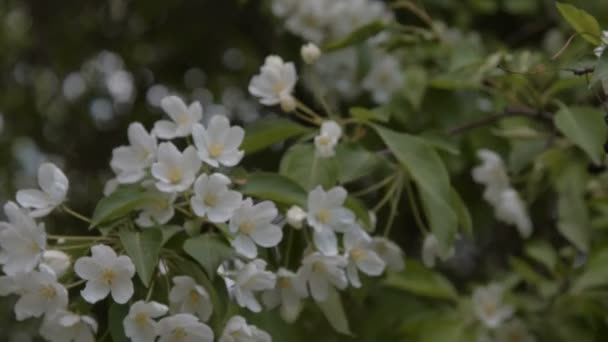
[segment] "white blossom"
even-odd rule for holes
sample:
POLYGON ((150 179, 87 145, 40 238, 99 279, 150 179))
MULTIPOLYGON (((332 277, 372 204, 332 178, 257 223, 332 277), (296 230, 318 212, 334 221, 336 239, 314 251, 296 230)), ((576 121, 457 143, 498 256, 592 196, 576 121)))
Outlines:
POLYGON ((157 180, 156 185, 159 190, 163 192, 181 192, 187 190, 193 183, 197 173, 201 166, 201 162, 197 155, 195 148, 191 146, 187 147, 182 154, 172 142, 166 142, 159 145, 158 154, 158 161, 152 165, 152 174, 157 180))
POLYGON ((351 284, 355 287, 360 288, 361 284, 358 272, 360 271, 369 276, 379 276, 384 272, 386 265, 383 259, 379 257, 372 247, 372 238, 364 231, 360 227, 347 232, 344 236, 344 240, 345 256, 347 260, 346 274, 351 284))
POLYGON ((18 191, 16 197, 18 203, 25 208, 33 209, 30 214, 33 217, 42 217, 47 215, 54 209, 59 206, 65 201, 69 187, 69 182, 66 176, 58 167, 51 163, 43 163, 38 170, 38 183, 41 189, 30 189, 18 191))
POLYGON ((155 123, 154 130, 155 134, 162 139, 173 139, 177 137, 188 137, 192 132, 194 125, 202 120, 203 117, 202 108, 199 102, 194 102, 188 106, 178 96, 169 96, 162 99, 160 105, 165 112, 172 120, 162 120, 155 123))
POLYGON ((452 247, 445 256, 441 252, 439 242, 434 234, 428 234, 425 238, 423 243, 422 250, 422 261, 426 267, 431 268, 435 267, 436 259, 438 258, 443 261, 444 261, 450 258, 454 255, 455 251, 456 250, 452 247))
POLYGON ((374 237, 372 241, 372 247, 379 257, 383 259, 385 263, 388 270, 395 272, 399 272, 405 269, 404 254, 400 247, 395 243, 383 237, 374 237))
POLYGON ((311 42, 309 42, 301 47, 301 56, 305 63, 309 64, 313 64, 319 59, 321 55, 321 51, 318 46, 311 42))
POLYGON ((239 149, 244 137, 245 133, 242 127, 236 126, 230 126, 229 120, 224 116, 216 115, 211 118, 206 129, 200 124, 195 125, 192 136, 200 159, 211 166, 216 167, 221 165, 229 167, 235 166, 240 162, 244 155, 244 151, 239 149))
POLYGON ((3 264, 3 271, 8 275, 13 275, 17 273, 31 271, 41 262, 42 254, 46 247, 46 234, 44 224, 37 224, 32 217, 31 217, 14 203, 9 201, 4 205, 4 211, 10 222, 0 222, 0 263, 3 264))
POLYGON ((473 310, 478 319, 482 322, 489 328, 495 328, 501 325, 506 320, 512 316, 514 311, 512 307, 503 303, 503 294, 504 290, 499 284, 491 284, 484 287, 479 287, 475 289, 472 296, 473 310))
POLYGON ((271 336, 266 332, 253 325, 248 325, 245 319, 241 316, 234 316, 227 322, 221 337, 217 342, 271 342, 272 340, 271 336))
POLYGON ((140 300, 131 305, 128 315, 124 318, 123 323, 125 334, 133 342, 154 342, 159 333, 159 324, 155 319, 162 317, 168 312, 167 306, 153 301, 151 302, 145 302, 140 300))
POLYGON ((251 198, 247 198, 242 202, 240 207, 234 213, 229 224, 229 230, 236 235, 231 243, 237 252, 248 258, 255 258, 257 255, 257 245, 266 248, 274 247, 282 240, 283 234, 281 228, 271 222, 278 216, 278 211, 274 203, 268 201, 264 201, 254 205, 251 198))
POLYGON ((117 190, 120 185, 120 184, 116 178, 111 178, 104 184, 103 193, 104 196, 109 196, 117 190))
POLYGON ((135 221, 136 224, 141 227, 151 227, 165 224, 171 220, 175 213, 174 203, 177 198, 177 193, 162 192, 155 188, 150 188, 147 193, 148 199, 140 209, 142 209, 135 221))
POLYGON ((249 85, 249 92, 256 97, 258 97, 260 102, 264 105, 271 106, 291 101, 293 101, 293 93, 297 80, 296 68, 292 62, 285 63, 281 57, 272 55, 267 57, 264 64, 261 68, 260 74, 253 77, 249 85))
POLYGON ((231 278, 226 277, 230 294, 236 301, 239 306, 247 308, 253 312, 260 312, 262 308, 254 293, 273 289, 276 283, 276 275, 269 271, 265 270, 267 263, 261 259, 257 259, 245 264, 237 262, 237 270, 231 273, 231 278))
POLYGON ((295 205, 291 207, 290 207, 288 211, 287 212, 287 223, 294 228, 299 229, 301 229, 305 220, 307 216, 307 213, 300 207, 295 205))
POLYGON ((512 189, 506 189, 500 195, 500 200, 498 204, 495 208, 495 212, 497 219, 509 224, 515 225, 522 237, 527 238, 531 235, 533 230, 532 223, 529 217, 524 203, 517 192, 512 189))
POLYGON ((302 299, 307 297, 308 295, 305 284, 297 277, 295 273, 281 267, 276 273, 277 279, 275 288, 264 292, 262 299, 265 305, 271 309, 280 305, 280 312, 281 316, 285 321, 290 323, 296 320, 302 308, 302 299))
POLYGON ((603 30, 601 37, 601 44, 597 47, 594 50, 594 54, 599 58, 600 58, 608 45, 608 30, 604 31, 603 30))
POLYGON ((330 10, 332 4, 324 0, 308 0, 306 1, 300 1, 294 12, 287 20, 285 24, 286 28, 291 32, 315 43, 320 43, 326 38, 329 24, 332 20, 336 20, 339 19, 331 15, 333 14, 330 10))
POLYGON ((198 285, 194 279, 188 276, 175 276, 173 280, 174 285, 169 294, 169 300, 172 308, 172 312, 179 313, 185 313, 196 314, 201 321, 207 322, 213 311, 212 303, 208 293, 202 285, 198 285))
POLYGON ((335 156, 335 148, 342 134, 342 130, 340 126, 334 121, 325 121, 321 127, 320 134, 315 137, 314 141, 317 153, 320 157, 325 158, 329 158, 335 156))
POLYGON ((63 251, 57 250, 48 250, 43 252, 42 257, 41 264, 51 269, 55 274, 58 279, 65 274, 71 265, 71 257, 63 251))
POLYGON ((105 245, 96 245, 91 248, 92 257, 82 257, 77 260, 74 266, 75 273, 81 278, 87 281, 85 287, 81 292, 82 297, 89 303, 95 303, 107 297, 110 292, 115 302, 122 304, 126 303, 132 296, 134 292, 133 284, 131 279, 135 273, 135 268, 133 263, 129 257, 125 255, 117 256, 116 252, 111 248, 105 245))
POLYGON ((150 167, 155 160, 157 151, 157 141, 155 136, 147 131, 141 123, 131 123, 128 129, 128 138, 130 145, 119 147, 113 150, 112 158, 110 165, 116 175, 117 182, 123 184, 130 184, 135 183, 143 179, 146 174, 146 170, 150 167))
POLYGON ((205 324, 201 322, 194 316, 190 314, 178 314, 161 319, 159 323, 159 333, 160 337, 158 342, 213 342, 214 338, 213 331, 205 324))
POLYGON ((379 104, 384 104, 388 102, 393 94, 401 90, 404 82, 404 76, 397 59, 390 55, 386 55, 374 60, 371 69, 363 81, 362 86, 371 93, 374 101, 379 104))
POLYGON ((45 266, 41 266, 39 271, 32 271, 27 274, 16 275, 12 279, 6 278, 2 281, 4 290, 0 292, 5 293, 12 287, 13 292, 20 296, 14 307, 17 320, 21 321, 27 318, 36 317, 40 317, 43 315, 51 315, 66 308, 68 303, 68 293, 65 287, 58 282, 54 272, 45 266), (13 283, 6 288, 6 284, 10 284, 11 281, 13 283))
POLYGON ((328 256, 315 252, 305 257, 302 262, 302 265, 298 271, 297 275, 300 281, 306 284, 310 290, 311 295, 316 302, 323 302, 328 298, 330 286, 334 286, 339 289, 346 289, 348 282, 344 269, 347 265, 347 261, 341 256, 328 256))
POLYGON ((355 217, 351 211, 343 207, 347 194, 346 190, 342 187, 335 187, 326 192, 319 186, 311 191, 308 196, 308 209, 307 222, 314 229, 313 238, 316 247, 323 253, 327 255, 337 255, 338 249, 337 238, 335 232, 346 232, 354 225, 355 217))
POLYGON ((98 329, 98 325, 95 319, 90 316, 80 315, 66 311, 62 311, 49 318, 45 319, 40 329, 40 335, 47 340, 51 342, 95 342, 95 335, 98 329))
POLYGON ((225 175, 219 173, 215 173, 210 175, 202 174, 196 181, 194 185, 194 195, 191 199, 190 204, 195 214, 200 217, 207 217, 210 222, 217 223, 222 223, 228 221, 232 216, 235 210, 240 207, 242 200, 242 194, 233 190, 229 190, 228 186, 231 184, 231 180, 225 175))
POLYGON ((495 206, 500 202, 500 194, 506 189, 510 188, 510 182, 503 162, 501 157, 493 151, 482 149, 477 152, 478 158, 482 160, 482 164, 473 169, 472 174, 474 180, 478 183, 485 185, 484 199, 495 206))

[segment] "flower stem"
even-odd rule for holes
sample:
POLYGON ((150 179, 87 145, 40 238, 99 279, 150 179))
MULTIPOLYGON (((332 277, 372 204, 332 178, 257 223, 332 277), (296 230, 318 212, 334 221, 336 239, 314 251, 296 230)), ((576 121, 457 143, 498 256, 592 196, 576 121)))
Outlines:
POLYGON ((68 290, 78 286, 86 282, 86 280, 82 279, 80 280, 79 280, 70 284, 69 284, 64 287, 68 290))
POLYGON ((76 218, 81 220, 89 224, 93 223, 91 222, 93 221, 89 218, 73 210, 66 205, 63 205, 62 208, 65 212, 76 218))

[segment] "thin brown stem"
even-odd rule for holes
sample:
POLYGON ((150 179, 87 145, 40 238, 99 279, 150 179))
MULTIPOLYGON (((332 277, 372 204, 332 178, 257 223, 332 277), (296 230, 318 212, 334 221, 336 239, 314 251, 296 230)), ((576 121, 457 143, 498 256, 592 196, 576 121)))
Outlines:
POLYGON ((476 121, 469 122, 459 126, 450 129, 446 132, 451 135, 457 135, 473 129, 483 127, 494 123, 506 118, 519 117, 525 117, 539 121, 552 126, 552 114, 544 111, 537 111, 529 107, 521 106, 507 107, 503 113, 498 114, 483 118, 476 121))

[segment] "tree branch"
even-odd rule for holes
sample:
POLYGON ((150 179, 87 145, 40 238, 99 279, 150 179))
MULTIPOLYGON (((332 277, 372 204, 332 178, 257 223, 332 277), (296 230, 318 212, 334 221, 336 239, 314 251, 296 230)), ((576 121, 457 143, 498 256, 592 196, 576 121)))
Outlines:
POLYGON ((504 112, 502 113, 487 117, 448 129, 447 133, 450 135, 457 135, 470 130, 486 126, 506 118, 517 117, 525 117, 542 122, 547 125, 553 126, 552 113, 543 111, 537 111, 529 107, 523 106, 511 106, 506 108, 504 112))

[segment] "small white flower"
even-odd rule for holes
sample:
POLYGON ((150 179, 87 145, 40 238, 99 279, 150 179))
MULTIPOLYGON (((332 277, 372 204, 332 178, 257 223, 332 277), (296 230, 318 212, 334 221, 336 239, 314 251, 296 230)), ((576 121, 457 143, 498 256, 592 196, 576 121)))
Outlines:
POLYGON ((475 289, 472 296, 473 308, 474 312, 478 319, 482 322, 489 328, 496 328, 513 315, 513 307, 503 304, 503 288, 497 284, 492 284, 485 287, 479 287, 475 289))
POLYGON ((125 331, 125 335, 133 342, 154 342, 159 333, 158 323, 154 319, 161 317, 168 312, 167 306, 153 301, 151 302, 138 301, 131 305, 131 306, 128 314, 123 321, 123 326, 125 331))
POLYGON ((253 77, 249 85, 249 92, 253 95, 259 98, 260 103, 269 106, 273 106, 286 101, 291 97, 297 81, 297 76, 295 67, 292 62, 285 63, 281 57, 272 55, 267 57, 264 64, 261 68, 260 74, 253 77))
POLYGON ((71 265, 71 260, 70 256, 62 251, 58 250, 48 250, 43 252, 41 264, 48 267, 55 273, 57 278, 59 278, 65 274, 71 265))
POLYGON ((232 278, 226 278, 226 283, 229 289, 230 294, 234 297, 239 306, 247 308, 253 312, 260 312, 262 308, 254 293, 257 292, 273 289, 276 283, 276 275, 269 271, 265 270, 267 264, 264 260, 256 259, 244 265, 237 261, 237 270, 232 274, 232 278))
POLYGON ((4 210, 10 222, 0 222, 0 263, 3 264, 3 271, 8 275, 13 275, 17 273, 32 271, 39 263, 42 257, 42 254, 46 247, 46 234, 44 224, 36 224, 33 218, 28 215, 13 202, 8 201, 4 206, 4 210))
POLYGON ((253 325, 248 325, 245 319, 241 316, 233 316, 226 324, 223 333, 218 342, 271 342, 272 340, 271 336, 266 332, 253 325))
POLYGON ((276 286, 274 289, 264 292, 262 299, 265 305, 271 309, 280 305, 280 312, 281 316, 285 321, 290 323, 296 320, 302 308, 302 299, 307 297, 308 295, 305 284, 292 272, 281 267, 277 272, 276 276, 277 276, 276 286))
POLYGON ((154 129, 155 134, 162 139, 173 139, 177 137, 185 137, 190 135, 195 124, 201 121, 203 117, 202 108, 199 102, 194 102, 188 106, 178 96, 169 96, 161 99, 161 107, 172 120, 173 121, 163 120, 156 122, 154 129))
POLYGON ((190 314, 179 314, 163 318, 159 323, 159 333, 160 337, 158 342, 213 342, 214 338, 213 331, 205 324, 201 322, 194 316, 190 314))
POLYGON ((138 226, 143 227, 153 227, 153 226, 165 224, 171 220, 175 213, 174 203, 177 197, 177 193, 172 193, 162 192, 155 188, 148 189, 149 198, 141 209, 142 210, 135 221, 138 226))
POLYGON ((34 189, 21 190, 17 192, 16 198, 18 203, 25 208, 29 208, 33 209, 30 214, 33 217, 42 217, 47 215, 54 209, 59 206, 65 201, 69 187, 69 181, 63 172, 56 166, 50 163, 43 163, 38 170, 38 181, 39 185, 42 190, 34 189))
POLYGON ((318 46, 313 43, 309 42, 309 43, 302 46, 301 49, 301 56, 305 63, 309 64, 313 64, 319 59, 321 55, 321 51, 318 46))
POLYGON ((483 197, 495 207, 500 201, 500 194, 506 189, 510 187, 509 177, 508 176, 503 162, 500 156, 493 151, 482 149, 477 152, 478 158, 482 160, 482 164, 473 169, 472 174, 474 180, 478 183, 485 185, 486 189, 483 197))
POLYGON ((338 251, 337 238, 335 232, 346 232, 354 225, 355 217, 351 211, 343 207, 347 194, 346 190, 342 187, 335 187, 326 192, 319 186, 311 191, 308 196, 308 209, 307 222, 314 230, 313 238, 315 245, 323 254, 330 255, 336 255, 338 251))
POLYGON ((103 195, 107 197, 108 196, 109 196, 117 190, 120 185, 120 184, 116 178, 111 178, 104 184, 103 195))
POLYGON ((175 276, 173 280, 174 285, 169 294, 169 299, 172 308, 172 312, 179 313, 189 313, 198 315, 199 319, 204 322, 208 320, 213 311, 212 303, 208 293, 203 286, 197 284, 193 278, 186 276, 175 276))
POLYGON ((384 260, 388 270, 395 272, 399 272, 405 269, 404 254, 400 247, 395 243, 383 237, 374 237, 372 243, 372 247, 380 258, 384 260))
POLYGON ((392 56, 386 55, 375 60, 370 71, 363 81, 362 87, 372 93, 372 97, 375 102, 379 104, 384 104, 388 102, 393 94, 400 90, 404 82, 404 77, 398 61, 392 56))
POLYGON ((201 162, 197 155, 195 148, 191 146, 187 147, 182 154, 173 143, 167 142, 160 144, 158 151, 158 161, 152 165, 152 174, 157 180, 156 185, 159 190, 163 192, 181 192, 187 190, 195 180, 196 174, 200 168, 201 162))
POLYGON ((15 292, 21 296, 14 307, 17 320, 21 321, 27 318, 36 317, 40 317, 43 315, 51 315, 66 308, 68 303, 68 293, 65 287, 58 282, 54 272, 45 266, 41 266, 39 271, 34 271, 22 276, 16 276, 14 279, 15 292))
POLYGON ((438 258, 443 261, 444 261, 452 257, 455 253, 455 249, 452 247, 446 255, 442 255, 439 244, 439 242, 434 234, 428 234, 425 238, 423 243, 422 252, 422 258, 423 262, 426 267, 431 268, 435 267, 437 257, 438 258))
POLYGON ((280 106, 282 111, 286 113, 289 113, 295 111, 297 107, 297 103, 296 99, 290 94, 284 93, 280 95, 280 106))
POLYGON ((329 158, 335 156, 335 148, 342 134, 342 129, 336 122, 332 121, 325 121, 321 127, 320 134, 315 137, 314 141, 317 153, 320 157, 325 158, 329 158))
POLYGON ((200 217, 207 217, 212 223, 222 223, 228 221, 232 216, 235 210, 241 205, 242 197, 241 193, 229 189, 228 187, 231 183, 230 179, 224 175, 219 173, 215 173, 211 175, 203 174, 196 180, 194 187, 194 195, 191 199, 190 204, 195 214, 200 217))
POLYGON ((195 125, 192 136, 199 156, 202 161, 213 167, 217 167, 220 165, 231 167, 235 166, 240 162, 244 155, 244 151, 239 149, 245 134, 243 128, 236 126, 230 126, 229 120, 224 116, 217 115, 212 117, 206 129, 200 124, 195 125))
POLYGON ((98 325, 95 319, 89 316, 75 314, 75 313, 64 311, 56 314, 49 318, 45 319, 40 329, 40 335, 47 340, 53 342, 95 342, 95 335, 98 329, 98 325))
POLYGON ((386 265, 383 259, 378 256, 372 248, 372 238, 364 231, 360 228, 351 230, 345 234, 344 239, 345 254, 348 262, 346 269, 347 276, 353 286, 357 288, 362 287, 358 273, 360 271, 369 276, 379 276, 384 272, 386 265))
POLYGON ((495 212, 497 219, 509 224, 515 225, 523 238, 528 238, 532 233, 533 228, 532 223, 526 209, 525 205, 516 190, 510 189, 505 189, 500 195, 500 201, 495 208, 495 212))
POLYGON ((92 257, 82 257, 77 260, 74 266, 75 273, 82 279, 87 280, 85 288, 81 292, 82 297, 89 303, 95 303, 107 297, 110 292, 115 302, 122 304, 126 303, 132 296, 134 291, 133 284, 131 280, 135 273, 135 268, 133 263, 129 257, 124 255, 118 256, 113 249, 105 245, 96 245, 91 248, 92 257))
POLYGON ((266 248, 274 247, 282 240, 283 234, 279 226, 272 224, 272 221, 278 216, 278 211, 274 203, 268 201, 264 201, 254 205, 251 198, 247 198, 242 202, 240 207, 235 211, 230 221, 229 226, 230 232, 237 234, 231 243, 237 252, 248 258, 255 258, 257 255, 257 245, 266 248))
POLYGON ((130 184, 135 183, 143 179, 146 173, 146 169, 150 167, 156 158, 157 148, 157 141, 155 136, 147 132, 143 125, 139 123, 132 123, 128 129, 128 134, 129 146, 122 146, 114 149, 110 165, 116 175, 117 182, 123 184, 130 184))
POLYGON ((302 262, 302 265, 298 271, 297 275, 301 282, 306 283, 314 300, 318 302, 322 302, 326 300, 328 296, 330 286, 332 285, 339 289, 346 289, 348 282, 344 269, 348 263, 342 256, 326 256, 316 252, 305 257, 302 262))
POLYGON ((293 227, 293 228, 300 229, 303 227, 303 223, 307 216, 307 214, 303 209, 298 206, 294 205, 287 211, 287 223, 293 227))
POLYGON ((329 9, 331 8, 331 4, 325 0, 307 0, 307 1, 299 1, 295 11, 292 15, 290 15, 285 24, 286 28, 291 32, 313 42, 318 43, 322 42, 327 37, 328 26, 331 21, 337 19, 329 9))

